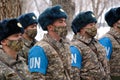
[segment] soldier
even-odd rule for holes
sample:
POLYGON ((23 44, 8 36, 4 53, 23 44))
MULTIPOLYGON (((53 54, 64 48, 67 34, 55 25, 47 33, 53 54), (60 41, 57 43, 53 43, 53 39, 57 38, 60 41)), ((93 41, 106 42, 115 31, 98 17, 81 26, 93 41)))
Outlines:
POLYGON ((118 8, 111 8, 107 13, 106 11, 105 18, 105 19, 107 23, 110 27, 110 31, 103 36, 100 40, 100 43, 105 47, 107 54, 106 54, 108 61, 109 59, 110 67, 110 72, 112 80, 120 80, 120 7, 116 7, 118 8))
MULTIPOLYGON (((97 30, 96 25, 97 21, 95 17, 93 12, 89 11, 85 11, 87 12, 82 12, 78 14, 72 22, 72 26, 71 27, 75 35, 74 36, 73 41, 72 39, 70 49, 72 56, 72 66, 77 68, 80 69, 80 76, 81 80, 110 80, 109 71, 109 66, 106 58, 105 57, 105 50, 98 42, 95 38, 94 38, 97 33, 97 30)), ((75 71, 74 69, 73 71, 75 71)))
POLYGON ((28 60, 28 65, 30 72, 38 72, 39 74, 44 76, 43 78, 47 80, 70 80, 69 72, 70 58, 70 54, 68 48, 68 44, 65 40, 66 34, 67 36, 67 32, 66 21, 67 15, 61 7, 62 6, 57 5, 49 8, 48 8, 39 15, 38 22, 44 31, 47 31, 48 33, 44 35, 43 39, 35 44, 35 46, 31 48, 29 53, 28 60))
POLYGON ((36 34, 37 36, 37 25, 38 21, 37 23, 37 18, 34 13, 26 13, 28 14, 24 14, 18 17, 18 18, 20 21, 20 22, 24 28, 23 40, 24 44, 22 51, 20 55, 26 59, 27 61, 28 56, 28 52, 31 47, 37 42, 35 39, 36 34))
POLYGON ((24 58, 21 57, 17 55, 18 51, 22 49, 23 43, 21 37, 22 37, 23 29, 22 25, 20 23, 17 19, 5 19, 7 20, 3 20, 1 23, 0 28, 0 46, 1 44, 0 49, 0 80, 31 80, 32 78, 32 76, 31 76, 29 71, 28 70, 26 63, 24 62, 24 58))

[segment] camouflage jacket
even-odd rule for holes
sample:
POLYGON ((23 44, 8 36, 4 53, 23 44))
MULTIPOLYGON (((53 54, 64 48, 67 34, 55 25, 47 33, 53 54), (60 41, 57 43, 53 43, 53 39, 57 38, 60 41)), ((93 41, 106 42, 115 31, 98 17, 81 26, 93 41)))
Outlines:
MULTIPOLYGON (((23 38, 22 39, 24 43, 23 48, 22 48, 22 51, 19 52, 19 55, 26 59, 26 61, 27 61, 27 58, 28 58, 28 53, 30 48, 37 42, 35 39, 33 41, 30 41, 23 38)), ((26 62, 27 63, 27 62, 26 62)))
POLYGON ((44 49, 45 52, 48 59, 48 66, 46 75, 44 75, 45 79, 46 80, 70 80, 70 75, 69 77, 70 71, 69 73, 70 67, 70 53, 67 51, 69 51, 68 48, 68 43, 61 39, 61 41, 57 41, 53 39, 47 34, 45 34, 43 39, 35 44, 35 45, 40 46, 44 49))
POLYGON ((105 57, 105 49, 100 45, 96 39, 90 39, 92 38, 86 39, 85 37, 81 36, 78 34, 77 35, 76 34, 71 42, 71 45, 75 46, 79 49, 82 56, 82 61, 81 65, 82 63, 82 68, 80 70, 80 75, 81 79, 86 80, 109 80, 111 79, 109 74, 110 72, 109 65, 107 59, 105 57))
POLYGON ((112 45, 112 54, 110 60, 110 74, 113 76, 120 76, 120 33, 116 31, 115 31, 112 27, 108 33, 103 36, 105 37, 109 37, 110 41, 111 39, 112 45))
POLYGON ((24 58, 23 58, 19 56, 18 55, 16 60, 12 58, 3 51, 1 47, 0 52, 0 79, 3 80, 32 80, 32 77, 29 71, 28 72, 28 68, 25 62, 24 63, 24 58))

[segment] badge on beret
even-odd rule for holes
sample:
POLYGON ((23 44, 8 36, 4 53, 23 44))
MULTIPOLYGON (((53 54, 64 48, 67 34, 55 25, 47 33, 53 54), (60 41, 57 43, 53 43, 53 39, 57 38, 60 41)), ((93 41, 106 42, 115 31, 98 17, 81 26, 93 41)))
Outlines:
POLYGON ((93 14, 90 15, 93 17, 95 17, 95 15, 93 14))
POLYGON ((35 21, 36 17, 35 16, 32 17, 35 21))
POLYGON ((22 28, 22 26, 18 21, 17 26, 21 28, 22 28))
POLYGON ((62 12, 64 12, 64 10, 62 9, 59 10, 62 12))

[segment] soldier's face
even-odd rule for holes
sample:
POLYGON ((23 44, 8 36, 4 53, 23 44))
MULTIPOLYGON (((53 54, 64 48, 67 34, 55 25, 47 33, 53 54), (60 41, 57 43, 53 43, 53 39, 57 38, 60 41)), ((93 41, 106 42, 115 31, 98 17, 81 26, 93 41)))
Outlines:
POLYGON ((61 37, 64 38, 66 37, 67 33, 66 20, 63 18, 61 18, 57 20, 52 24, 53 26, 53 31, 61 37))
POLYGON ((85 34, 86 34, 90 37, 95 37, 97 33, 96 23, 90 23, 84 27, 85 34))
POLYGON ((119 20, 114 24, 114 28, 119 32, 120 32, 120 20, 119 20))
POLYGON ((14 34, 8 37, 4 40, 6 44, 6 46, 7 46, 11 49, 18 52, 18 51, 22 49, 23 45, 23 42, 21 38, 22 38, 22 34, 20 33, 16 34, 14 34))
POLYGON ((25 32, 26 35, 27 33, 27 36, 33 39, 34 39, 37 34, 37 24, 33 24, 29 26, 25 29, 24 33, 25 32))

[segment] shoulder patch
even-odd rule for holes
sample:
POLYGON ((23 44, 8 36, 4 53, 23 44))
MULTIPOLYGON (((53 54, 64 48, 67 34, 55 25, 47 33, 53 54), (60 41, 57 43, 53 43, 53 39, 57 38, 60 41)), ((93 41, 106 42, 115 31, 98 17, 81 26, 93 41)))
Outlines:
POLYGON ((46 74, 47 69, 48 65, 48 60, 43 48, 39 46, 34 46, 30 49, 28 57, 28 67, 30 72, 38 72, 44 74, 46 74))
POLYGON ((82 56, 80 52, 77 47, 73 46, 70 46, 71 58, 71 66, 76 67, 80 69, 82 68, 82 56))
POLYGON ((112 44, 111 40, 107 37, 104 37, 99 40, 100 44, 102 44, 105 48, 106 52, 106 56, 108 60, 110 60, 112 53, 112 44))

